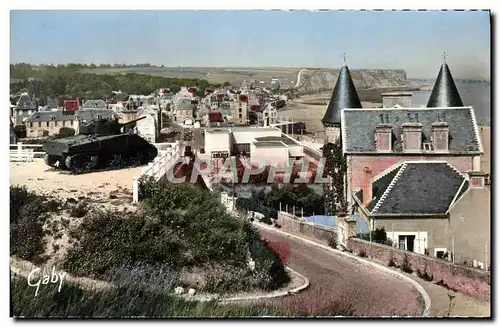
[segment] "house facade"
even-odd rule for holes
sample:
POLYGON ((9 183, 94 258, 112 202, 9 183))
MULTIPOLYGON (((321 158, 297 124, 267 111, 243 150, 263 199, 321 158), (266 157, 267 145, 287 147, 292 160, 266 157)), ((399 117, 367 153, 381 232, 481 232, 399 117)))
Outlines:
POLYGON ((28 93, 22 93, 16 105, 12 110, 12 119, 15 126, 24 124, 27 119, 34 113, 38 111, 35 103, 31 99, 28 93))
POLYGON ((32 114, 25 122, 26 130, 26 138, 37 138, 50 136, 58 134, 61 128, 64 127, 71 128, 75 129, 76 122, 75 121, 75 116, 74 112, 69 111, 41 111, 32 114))
POLYGON ((440 161, 408 161, 388 170, 373 180, 366 178, 364 187, 352 196, 360 214, 370 223, 372 230, 384 228, 394 246, 401 249, 444 259, 453 260, 457 263, 483 267, 489 262, 490 232, 490 193, 484 182, 484 174, 480 173, 463 174, 445 160, 440 161))

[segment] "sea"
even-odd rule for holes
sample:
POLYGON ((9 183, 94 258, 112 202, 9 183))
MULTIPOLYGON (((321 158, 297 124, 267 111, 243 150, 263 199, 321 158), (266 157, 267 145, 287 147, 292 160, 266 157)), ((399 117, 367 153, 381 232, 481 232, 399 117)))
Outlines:
MULTIPOLYGON (((463 103, 466 106, 472 106, 475 112, 477 123, 480 125, 490 125, 491 119, 491 87, 489 83, 466 83, 455 81, 463 103)), ((431 91, 413 91, 412 102, 412 106, 416 107, 425 106, 429 98, 431 91)))

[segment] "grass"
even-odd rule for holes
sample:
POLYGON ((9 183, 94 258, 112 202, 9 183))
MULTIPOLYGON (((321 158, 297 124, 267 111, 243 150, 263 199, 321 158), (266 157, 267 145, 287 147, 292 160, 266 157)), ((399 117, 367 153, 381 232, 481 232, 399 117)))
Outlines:
POLYGON ((259 308, 230 305, 221 306, 214 302, 203 302, 187 301, 171 295, 145 288, 135 287, 121 287, 109 290, 86 290, 74 285, 64 284, 60 292, 58 292, 58 285, 52 284, 42 285, 38 295, 34 297, 34 287, 27 286, 27 280, 18 276, 11 278, 11 295, 12 301, 11 312, 14 317, 66 317, 118 318, 129 317, 224 317, 249 317, 279 315, 277 311, 266 308, 259 308))

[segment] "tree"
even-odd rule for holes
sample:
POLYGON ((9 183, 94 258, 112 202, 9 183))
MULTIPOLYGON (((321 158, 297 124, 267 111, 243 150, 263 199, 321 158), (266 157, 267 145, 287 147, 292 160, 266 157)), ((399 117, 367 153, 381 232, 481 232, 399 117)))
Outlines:
POLYGON ((56 139, 69 137, 75 135, 75 131, 73 128, 65 127, 61 127, 58 134, 54 135, 55 140, 56 139))
POLYGON ((231 86, 231 83, 228 81, 227 81, 223 83, 223 87, 227 87, 231 86))

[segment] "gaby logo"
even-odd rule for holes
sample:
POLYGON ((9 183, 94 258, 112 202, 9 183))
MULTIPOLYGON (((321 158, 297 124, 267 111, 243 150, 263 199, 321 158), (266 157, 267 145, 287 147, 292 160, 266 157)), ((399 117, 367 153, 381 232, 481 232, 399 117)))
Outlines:
POLYGON ((42 272, 40 268, 35 268, 29 273, 27 282, 30 287, 36 287, 35 293, 35 297, 37 296, 41 285, 46 285, 50 283, 53 284, 59 284, 58 288, 58 292, 60 292, 62 287, 63 280, 66 275, 66 272, 60 273, 56 273, 54 266, 50 275, 42 272))

